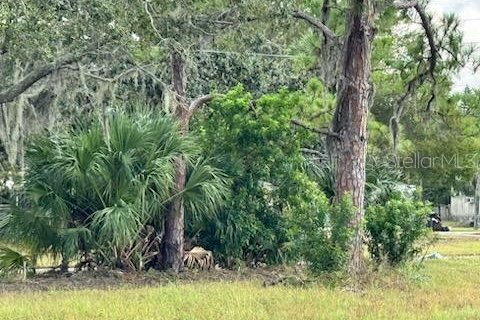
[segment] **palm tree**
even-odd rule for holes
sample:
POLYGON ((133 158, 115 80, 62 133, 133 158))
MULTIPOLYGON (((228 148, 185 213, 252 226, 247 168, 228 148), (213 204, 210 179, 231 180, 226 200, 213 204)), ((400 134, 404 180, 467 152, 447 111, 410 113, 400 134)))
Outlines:
POLYGON ((138 270, 144 267, 157 253, 163 225, 162 221, 166 206, 177 197, 184 197, 187 213, 195 216, 213 214, 227 193, 227 179, 221 171, 208 165, 205 160, 201 160, 195 142, 191 137, 180 134, 176 123, 167 117, 155 117, 151 114, 128 114, 116 111, 108 117, 109 126, 105 136, 100 123, 95 123, 88 127, 70 131, 66 133, 35 138, 28 148, 26 156, 28 171, 26 178, 23 204, 3 218, 0 227, 1 234, 12 242, 26 244, 34 254, 51 253, 62 256, 64 266, 75 256, 95 255, 98 262, 106 265, 138 270), (185 190, 180 194, 173 194, 174 162, 179 156, 188 160, 190 170, 185 190))

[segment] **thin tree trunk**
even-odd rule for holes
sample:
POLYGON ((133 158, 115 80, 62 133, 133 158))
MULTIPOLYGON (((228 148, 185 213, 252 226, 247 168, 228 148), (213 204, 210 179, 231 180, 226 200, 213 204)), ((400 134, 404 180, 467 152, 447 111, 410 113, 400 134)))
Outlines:
POLYGON ((372 86, 370 82, 372 41, 373 37, 373 0, 350 0, 350 13, 347 19, 347 32, 343 48, 343 57, 338 88, 336 107, 331 130, 339 136, 331 137, 333 150, 331 149, 336 168, 335 195, 337 200, 348 194, 352 198, 356 211, 350 226, 355 229, 355 235, 352 244, 350 266, 350 271, 355 279, 364 271, 363 241, 363 232, 362 223, 364 216, 365 168, 367 140, 367 122, 369 105, 371 100, 372 86))
MULTIPOLYGON (((172 269, 176 272, 183 270, 184 238, 184 205, 182 197, 177 197, 171 203, 168 208, 164 221, 164 234, 161 247, 161 264, 163 269, 172 269)), ((189 116, 188 107, 185 101, 186 95, 185 60, 181 53, 174 50, 171 56, 171 64, 172 80, 175 105, 175 115, 179 123, 182 134, 188 133, 189 127, 189 116)), ((187 171, 186 159, 180 158, 175 161, 175 172, 174 193, 179 193, 184 191, 187 171)))
POLYGON ((60 271, 63 273, 69 272, 68 271, 69 262, 68 259, 64 256, 62 256, 62 259, 60 267, 60 271))
POLYGON ((477 229, 479 228, 480 218, 480 173, 477 173, 476 178, 475 194, 474 198, 475 204, 474 223, 474 228, 477 229))
MULTIPOLYGON (((168 208, 164 223, 164 237, 162 241, 161 253, 162 257, 162 269, 172 269, 176 272, 182 271, 183 267, 184 241, 184 204, 182 198, 180 197, 172 201, 168 208)), ((186 163, 184 159, 178 159, 176 162, 175 192, 181 192, 185 186, 186 172, 186 163)))

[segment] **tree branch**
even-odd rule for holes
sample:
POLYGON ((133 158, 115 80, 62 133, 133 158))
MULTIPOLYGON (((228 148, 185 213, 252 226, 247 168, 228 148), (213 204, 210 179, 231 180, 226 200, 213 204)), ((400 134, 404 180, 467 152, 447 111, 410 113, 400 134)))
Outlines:
MULTIPOLYGON (((329 17, 330 17, 331 5, 330 1, 332 1, 332 0, 323 0, 323 2, 321 12, 320 21, 321 21, 323 25, 327 26, 328 25, 329 17)), ((327 37, 325 35, 323 40, 326 45, 330 39, 327 37)), ((332 2, 335 3, 335 0, 332 2)))
POLYGON ((326 158, 326 154, 321 152, 321 151, 311 149, 307 148, 301 148, 300 151, 305 154, 308 154, 317 156, 323 159, 324 158, 326 158))
POLYGON ((79 60, 85 53, 76 55, 72 54, 68 54, 51 63, 45 63, 33 70, 22 79, 8 88, 0 92, 0 104, 1 104, 13 101, 14 99, 27 90, 38 81, 47 76, 55 71, 60 69, 64 66, 70 64, 79 60))
POLYGON ((320 20, 314 17, 309 15, 302 11, 298 10, 294 10, 293 15, 293 17, 307 21, 310 25, 316 28, 321 30, 325 37, 331 40, 335 40, 338 38, 336 34, 332 31, 320 20))
POLYGON ((430 55, 429 59, 430 67, 430 74, 433 81, 435 81, 434 76, 434 70, 436 66, 438 57, 438 50, 435 44, 434 34, 432 26, 430 19, 426 13, 424 8, 416 1, 409 1, 405 2, 394 2, 394 6, 398 9, 405 9, 414 8, 420 17, 422 26, 425 32, 430 49, 430 55))
POLYGON ((106 82, 114 83, 118 81, 131 73, 138 71, 138 69, 137 67, 133 67, 133 68, 128 69, 116 75, 115 77, 111 78, 107 78, 97 75, 90 73, 85 73, 85 75, 97 80, 101 81, 106 82))
POLYGON ((153 30, 158 37, 163 41, 164 39, 161 33, 156 26, 155 23, 154 19, 148 8, 149 3, 146 0, 144 3, 144 7, 145 11, 149 18, 150 24, 153 30))
POLYGON ((323 25, 327 25, 328 23, 330 12, 330 0, 324 0, 322 6, 321 13, 322 11, 321 17, 321 21, 323 25))
POLYGON ((415 7, 418 3, 418 1, 406 1, 408 2, 395 1, 394 3, 394 7, 398 9, 406 9, 415 7))
POLYGON ((424 30, 429 44, 430 50, 430 59, 429 57, 430 65, 430 73, 434 81, 434 70, 436 66, 438 55, 438 51, 436 47, 434 39, 434 35, 432 27, 431 22, 424 9, 424 8, 417 3, 414 7, 420 17, 422 22, 422 26, 424 30))
POLYGON ((428 58, 429 64, 429 74, 431 79, 433 83, 431 93, 431 97, 428 102, 427 107, 427 111, 430 111, 433 103, 435 99, 435 84, 436 86, 435 69, 437 64, 438 56, 438 50, 435 43, 434 34, 430 18, 428 16, 425 11, 424 7, 416 1, 410 1, 408 2, 400 3, 396 3, 396 7, 402 9, 414 8, 420 17, 422 26, 425 32, 430 49, 430 57, 428 58))
POLYGON ((319 128, 311 127, 308 125, 296 119, 292 119, 291 122, 291 123, 295 125, 322 135, 330 136, 334 137, 339 138, 339 134, 332 132, 327 129, 323 129, 319 128))
POLYGON ((201 96, 197 98, 191 102, 188 110, 189 114, 189 116, 192 116, 198 108, 214 99, 217 96, 213 94, 206 94, 208 95, 201 96))
MULTIPOLYGON (((399 124, 404 112, 407 100, 412 96, 416 89, 429 75, 429 71, 426 70, 418 74, 407 83, 405 91, 403 95, 396 101, 396 105, 394 109, 392 117, 390 119, 390 130, 392 135, 393 145, 394 152, 396 153, 398 148, 399 132, 400 129, 399 124)), ((429 106, 433 101, 434 95, 432 97, 428 102, 429 106)))

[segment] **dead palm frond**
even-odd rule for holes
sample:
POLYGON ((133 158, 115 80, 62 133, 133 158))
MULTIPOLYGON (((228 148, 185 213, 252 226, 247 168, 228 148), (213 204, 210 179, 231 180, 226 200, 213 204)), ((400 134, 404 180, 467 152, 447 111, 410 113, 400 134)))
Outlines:
POLYGON ((214 262, 213 253, 201 247, 193 247, 190 251, 186 251, 184 255, 184 263, 187 268, 192 269, 210 270, 210 269, 214 268, 214 262))

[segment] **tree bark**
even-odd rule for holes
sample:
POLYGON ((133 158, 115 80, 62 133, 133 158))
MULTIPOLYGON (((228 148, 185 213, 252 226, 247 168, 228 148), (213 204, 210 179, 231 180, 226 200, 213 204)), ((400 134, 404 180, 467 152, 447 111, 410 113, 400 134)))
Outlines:
POLYGON ((79 60, 86 54, 84 53, 80 54, 68 54, 51 63, 45 63, 35 68, 23 78, 11 86, 4 90, 0 92, 0 104, 10 102, 30 88, 33 85, 40 80, 49 75, 55 71, 60 69, 66 65, 70 64, 79 60))
MULTIPOLYGON (((164 222, 164 234, 161 247, 161 265, 163 269, 172 269, 176 272, 183 270, 184 238, 184 205, 183 198, 180 196, 174 198, 168 207, 164 222)), ((189 111, 186 102, 186 88, 185 65, 185 60, 181 52, 173 50, 171 57, 171 65, 172 81, 175 105, 175 115, 180 126, 181 134, 187 134, 189 129, 189 111)), ((185 186, 187 170, 186 160, 182 157, 175 160, 175 178, 173 191, 176 195, 184 190, 185 186)))
MULTIPOLYGON (((161 243, 161 261, 163 269, 171 269, 175 272, 180 272, 183 268, 184 242, 184 203, 182 197, 179 197, 174 199, 168 207, 164 222, 164 236, 161 243)), ((175 194, 184 190, 186 178, 186 161, 182 158, 177 159, 175 164, 176 168, 174 190, 175 194)))
POLYGON ((374 29, 373 24, 374 9, 372 0, 349 0, 350 9, 347 19, 347 32, 343 46, 343 58, 341 66, 335 113, 332 122, 332 131, 338 136, 330 137, 332 157, 336 167, 335 196, 337 201, 346 195, 351 196, 356 210, 350 226, 356 231, 352 243, 350 263, 350 270, 354 279, 364 271, 363 238, 363 232, 362 223, 364 215, 365 165, 366 159, 368 111, 372 92, 372 85, 370 81, 371 67, 371 54, 374 29))

